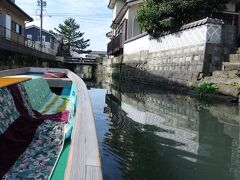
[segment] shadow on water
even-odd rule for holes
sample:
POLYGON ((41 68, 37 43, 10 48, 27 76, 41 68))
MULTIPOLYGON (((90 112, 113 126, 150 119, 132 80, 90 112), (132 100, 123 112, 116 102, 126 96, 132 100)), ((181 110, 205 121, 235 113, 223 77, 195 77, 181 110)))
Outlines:
POLYGON ((223 104, 216 104, 209 106, 203 106, 196 100, 192 98, 162 91, 158 89, 140 87, 140 86, 132 84, 116 84, 105 86, 107 90, 91 89, 90 94, 92 99, 100 147, 104 178, 107 179, 133 179, 153 180, 157 179, 168 180, 240 180, 240 146, 239 109, 234 106, 227 106, 223 104))

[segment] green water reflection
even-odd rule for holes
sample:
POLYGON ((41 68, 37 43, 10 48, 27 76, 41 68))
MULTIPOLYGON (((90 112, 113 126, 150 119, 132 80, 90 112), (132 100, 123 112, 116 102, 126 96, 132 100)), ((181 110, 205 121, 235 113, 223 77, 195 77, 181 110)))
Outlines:
POLYGON ((135 86, 131 85, 105 85, 104 90, 94 89, 90 90, 90 94, 92 99, 100 147, 104 178, 107 179, 120 179, 169 180, 240 180, 240 130, 239 125, 240 119, 238 107, 231 105, 215 104, 208 107, 204 107, 196 100, 192 98, 158 90, 149 88, 135 86))

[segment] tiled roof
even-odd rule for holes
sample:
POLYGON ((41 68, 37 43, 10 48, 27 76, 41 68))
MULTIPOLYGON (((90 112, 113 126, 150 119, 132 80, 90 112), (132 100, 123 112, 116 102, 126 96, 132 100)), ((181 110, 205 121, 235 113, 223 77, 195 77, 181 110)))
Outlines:
MULTIPOLYGON (((199 26, 210 23, 211 24, 222 25, 224 24, 223 20, 212 18, 207 17, 207 18, 202 19, 197 21, 192 22, 181 27, 178 32, 181 31, 197 27, 198 26, 199 26)), ((164 36, 172 33, 174 32, 169 32, 171 31, 162 33, 162 35, 160 36, 164 36)))

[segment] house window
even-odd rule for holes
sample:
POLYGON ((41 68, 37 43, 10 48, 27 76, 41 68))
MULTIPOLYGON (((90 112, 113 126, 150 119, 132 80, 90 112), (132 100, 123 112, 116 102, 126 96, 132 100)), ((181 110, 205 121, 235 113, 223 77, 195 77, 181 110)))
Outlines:
POLYGON ((45 42, 46 38, 46 36, 44 34, 42 37, 42 41, 45 42))
POLYGON ((32 40, 32 35, 28 34, 27 35, 27 39, 32 40))
POLYGON ((137 36, 141 34, 142 34, 142 30, 139 25, 137 20, 135 16, 133 19, 132 34, 133 37, 137 36))
POLYGON ((22 34, 22 26, 13 21, 12 22, 12 31, 17 33, 18 34, 22 34))

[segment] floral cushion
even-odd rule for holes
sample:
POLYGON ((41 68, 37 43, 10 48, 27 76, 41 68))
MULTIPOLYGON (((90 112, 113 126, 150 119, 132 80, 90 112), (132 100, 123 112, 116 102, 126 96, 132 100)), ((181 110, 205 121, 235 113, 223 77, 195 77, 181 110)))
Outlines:
MULTIPOLYGON (((38 127, 29 146, 27 148, 17 159, 12 167, 8 171, 4 176, 3 179, 9 179, 7 180, 16 179, 49 179, 53 171, 57 161, 61 153, 64 144, 65 132, 65 125, 67 124, 55 121, 48 119, 50 120, 44 120, 42 124, 38 126, 38 127)), ((12 124, 21 116, 16 107, 11 92, 5 88, 0 88, 0 133, 4 133, 9 127, 12 124)), ((21 94, 23 102, 23 106, 27 109, 29 116, 35 118, 35 112, 33 112, 31 98, 28 94, 28 91, 22 83, 16 86, 20 91, 19 95, 21 94)))
POLYGON ((19 157, 17 161, 8 172, 3 179, 11 180, 24 179, 49 179, 54 169, 56 163, 59 157, 63 147, 64 141, 64 123, 55 122, 50 120, 46 120, 43 124, 39 126, 34 137, 32 142, 25 152, 19 157))
POLYGON ((53 94, 50 89, 45 79, 41 78, 36 78, 29 81, 23 83, 23 84, 25 88, 31 104, 33 109, 39 111, 49 100, 52 96, 53 94))
POLYGON ((15 106, 14 101, 11 94, 7 88, 0 88, 0 134, 2 134, 20 115, 15 106))

